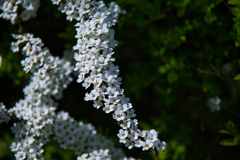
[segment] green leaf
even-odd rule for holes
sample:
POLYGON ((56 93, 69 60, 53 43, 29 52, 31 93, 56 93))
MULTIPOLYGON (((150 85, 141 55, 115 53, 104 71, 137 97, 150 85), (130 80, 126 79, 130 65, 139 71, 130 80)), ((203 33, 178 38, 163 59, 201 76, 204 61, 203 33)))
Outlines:
POLYGON ((164 54, 165 50, 165 48, 161 48, 159 51, 159 54, 162 56, 164 54))
POLYGON ((238 136, 235 136, 234 141, 235 141, 239 144, 237 145, 240 145, 240 135, 236 135, 238 136))
POLYGON ((236 40, 235 42, 235 46, 238 47, 239 45, 239 44, 236 40))
POLYGON ((240 0, 228 0, 227 3, 231 5, 239 5, 240 4, 240 0))
POLYGON ((225 146, 233 146, 237 145, 237 141, 234 141, 234 139, 224 139, 226 140, 222 140, 219 144, 225 146))
POLYGON ((163 19, 167 16, 165 14, 157 13, 159 14, 155 14, 152 16, 152 20, 154 21, 158 20, 163 19))
POLYGON ((185 36, 181 36, 180 38, 184 43, 186 41, 186 37, 185 36))
POLYGON ((229 132, 230 132, 234 135, 238 135, 239 133, 238 129, 232 121, 228 121, 228 123, 225 123, 225 126, 229 132))
POLYGON ((227 134, 232 135, 232 133, 226 130, 220 130, 219 133, 223 133, 227 134))
POLYGON ((158 33, 156 29, 152 28, 150 28, 149 31, 149 35, 151 39, 151 40, 156 41, 158 40, 158 33))
POLYGON ((235 80, 240 80, 240 74, 239 74, 235 76, 234 79, 235 80))
POLYGON ((173 72, 168 73, 167 78, 168 82, 171 83, 176 82, 179 78, 178 74, 176 72, 172 71, 173 72))

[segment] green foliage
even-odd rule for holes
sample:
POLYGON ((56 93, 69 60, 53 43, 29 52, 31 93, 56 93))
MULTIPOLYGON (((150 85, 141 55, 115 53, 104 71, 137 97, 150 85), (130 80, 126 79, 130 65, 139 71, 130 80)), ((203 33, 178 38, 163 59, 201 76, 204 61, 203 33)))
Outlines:
POLYGON ((70 150, 66 150, 62 148, 60 148, 58 143, 52 140, 51 143, 47 144, 44 148, 44 159, 47 160, 57 159, 60 160, 65 160, 74 159, 75 157, 74 153, 70 150))
POLYGON ((233 138, 235 139, 225 139, 219 142, 220 145, 227 146, 231 146, 240 145, 240 137, 238 128, 237 128, 233 122, 229 121, 227 122, 229 123, 225 123, 225 126, 227 130, 220 130, 219 132, 221 133, 228 134, 235 137, 233 138))
POLYGON ((9 133, 5 130, 1 130, 3 131, 0 133, 1 138, 0 141, 0 159, 5 159, 9 158, 13 159, 14 157, 9 147, 13 141, 13 139, 9 133))

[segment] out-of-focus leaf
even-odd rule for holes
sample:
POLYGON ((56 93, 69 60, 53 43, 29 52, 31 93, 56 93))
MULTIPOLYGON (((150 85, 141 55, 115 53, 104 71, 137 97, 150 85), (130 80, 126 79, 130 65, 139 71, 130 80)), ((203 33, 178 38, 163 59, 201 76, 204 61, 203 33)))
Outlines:
POLYGON ((222 140, 219 144, 225 146, 234 146, 238 144, 236 140, 235 142, 234 139, 224 139, 226 140, 222 140))
POLYGON ((227 134, 232 135, 232 133, 226 130, 220 130, 219 133, 223 133, 227 134))
POLYGON ((234 79, 235 80, 240 80, 240 74, 239 74, 235 76, 234 79))
POLYGON ((228 0, 227 3, 231 5, 240 5, 240 0, 228 0))

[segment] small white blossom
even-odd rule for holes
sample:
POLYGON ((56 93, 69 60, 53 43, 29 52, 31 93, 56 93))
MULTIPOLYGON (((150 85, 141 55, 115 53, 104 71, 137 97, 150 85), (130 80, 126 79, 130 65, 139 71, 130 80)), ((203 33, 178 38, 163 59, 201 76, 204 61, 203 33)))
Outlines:
POLYGON ((218 111, 219 111, 221 107, 219 105, 221 101, 222 100, 218 97, 214 97, 216 98, 209 98, 207 102, 207 104, 209 107, 211 112, 218 111))

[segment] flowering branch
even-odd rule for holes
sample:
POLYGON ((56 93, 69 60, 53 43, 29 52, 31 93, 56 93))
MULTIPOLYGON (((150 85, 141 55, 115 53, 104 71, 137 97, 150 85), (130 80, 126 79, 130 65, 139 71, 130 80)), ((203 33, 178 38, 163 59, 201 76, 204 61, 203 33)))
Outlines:
POLYGON ((165 142, 161 142, 157 137, 157 133, 155 130, 145 131, 138 130, 138 120, 133 118, 137 116, 136 115, 131 103, 128 103, 130 99, 125 97, 124 90, 120 88, 121 83, 121 79, 119 76, 119 67, 113 64, 115 58, 112 58, 113 50, 117 45, 117 41, 114 40, 114 30, 110 28, 117 23, 118 16, 121 11, 119 6, 113 2, 110 3, 108 9, 102 1, 97 2, 88 0, 76 1, 66 1, 66 3, 62 3, 58 0, 57 2, 53 0, 53 4, 60 4, 59 10, 67 15, 66 19, 72 21, 73 19, 77 21, 76 27, 77 35, 75 36, 78 40, 76 45, 72 48, 76 51, 74 57, 77 62, 74 70, 79 72, 77 83, 84 81, 83 87, 88 88, 93 84, 93 89, 90 93, 86 93, 85 98, 86 101, 93 100, 94 104, 93 106, 98 109, 102 107, 103 111, 107 114, 113 112, 113 118, 120 123, 120 128, 118 136, 121 143, 125 143, 126 147, 130 149, 133 147, 143 147, 143 150, 147 150, 151 148, 155 148, 159 151, 165 149, 165 142))
MULTIPOLYGON (((27 33, 23 35, 12 35, 18 42, 12 42, 12 48, 13 52, 19 52, 19 44, 25 44, 21 52, 27 56, 21 63, 25 72, 30 72, 33 74, 30 84, 24 88, 25 98, 17 103, 15 107, 8 111, 3 107, 1 109, 1 122, 8 120, 8 116, 2 116, 7 112, 15 115, 18 119, 24 121, 13 124, 12 130, 18 140, 11 145, 12 152, 13 150, 17 159, 34 158, 42 158, 43 151, 42 146, 48 142, 50 135, 54 135, 62 148, 68 148, 74 150, 77 155, 81 155, 85 150, 92 153, 82 155, 79 159, 85 159, 100 155, 107 159, 110 158, 116 159, 123 158, 123 154, 112 146, 110 142, 101 136, 97 135, 95 130, 91 126, 78 123, 65 112, 54 113, 57 105, 52 98, 58 99, 62 98, 62 92, 72 80, 70 74, 74 71, 68 59, 56 57, 53 57, 39 38, 34 38, 32 34, 27 33)), ((112 113, 113 117, 121 127, 117 135, 120 142, 130 149, 134 147, 140 147, 144 150, 152 149, 165 150, 166 143, 158 139, 158 133, 154 130, 140 130, 138 127, 138 121, 134 110, 129 98, 125 97, 124 90, 120 87, 121 83, 121 77, 119 77, 119 67, 112 63, 116 60, 111 56, 114 54, 113 49, 117 46, 117 42, 114 38, 115 31, 110 28, 116 24, 119 14, 124 13, 117 4, 111 2, 107 8, 103 1, 87 0, 77 1, 73 0, 62 3, 61 0, 52 0, 53 4, 59 5, 59 10, 67 15, 66 19, 70 21, 78 21, 75 25, 77 33, 75 37, 77 38, 77 44, 73 47, 76 64, 74 69, 78 74, 77 82, 82 83, 83 87, 88 88, 93 84, 93 90, 85 95, 85 101, 93 100, 95 109, 102 108, 105 113, 112 113)), ((22 20, 26 20, 36 15, 36 11, 39 6, 39 1, 13 0, 11 1, 5 1, 0 7, 3 12, 0 17, 9 20, 14 24, 17 19, 17 10, 19 5, 26 9, 20 16, 22 20), (27 13, 24 17, 23 13, 27 13)))
POLYGON ((62 111, 55 115, 55 110, 57 105, 52 98, 51 95, 57 99, 62 98, 62 92, 72 80, 69 74, 73 71, 69 61, 64 58, 60 59, 52 56, 47 48, 42 48, 44 45, 39 38, 35 38, 30 34, 25 35, 13 35, 13 37, 19 40, 11 45, 14 52, 19 51, 19 45, 23 43, 25 44, 22 50, 27 57, 21 62, 26 72, 32 72, 33 76, 30 83, 24 90, 25 98, 16 103, 16 106, 9 110, 7 110, 1 102, 0 122, 7 122, 10 118, 11 115, 16 116, 21 122, 14 123, 14 125, 11 129, 17 141, 13 142, 10 148, 15 154, 16 159, 24 159, 28 157, 30 159, 43 159, 43 151, 42 146, 49 142, 51 135, 59 143, 61 148, 67 149, 73 149, 79 160, 87 157, 83 152, 91 152, 90 157, 111 159, 123 159, 124 155, 121 150, 115 148, 112 142, 108 140, 104 137, 98 134, 90 124, 86 125, 81 122, 76 121, 65 112, 62 111), (98 155, 103 152, 105 154, 98 155))

